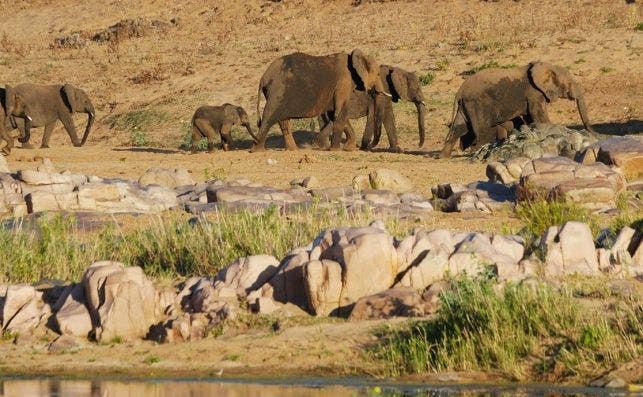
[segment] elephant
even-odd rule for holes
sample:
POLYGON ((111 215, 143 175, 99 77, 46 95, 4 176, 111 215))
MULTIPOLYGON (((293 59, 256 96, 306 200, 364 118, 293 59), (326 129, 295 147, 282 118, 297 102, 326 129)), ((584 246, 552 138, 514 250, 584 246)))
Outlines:
POLYGON ((9 134, 9 130, 14 129, 15 118, 23 118, 26 131, 30 131, 32 119, 29 115, 30 110, 20 95, 15 93, 12 87, 8 86, 4 89, 0 89, 0 139, 4 140, 6 144, 2 149, 2 153, 5 155, 9 155, 14 145, 14 137, 9 134), (11 108, 6 106, 7 103, 11 103, 11 108))
POLYGON ((563 67, 540 61, 534 61, 525 66, 511 69, 486 69, 478 72, 464 81, 457 93, 454 101, 452 122, 440 155, 441 158, 449 157, 456 142, 459 138, 461 150, 471 146, 475 148, 497 139, 506 139, 513 127, 513 122, 521 119, 527 124, 536 123, 550 124, 545 105, 560 98, 575 100, 583 125, 592 134, 596 134, 592 128, 588 117, 585 101, 579 86, 572 77, 570 72, 563 67))
MULTIPOLYGON (((376 100, 376 111, 379 115, 379 119, 375 121, 375 115, 368 115, 369 96, 365 91, 354 90, 347 104, 349 120, 367 116, 367 126, 362 138, 361 149, 365 150, 377 146, 381 135, 381 128, 383 123, 387 133, 390 149, 397 152, 401 151, 398 142, 392 103, 401 100, 413 102, 416 106, 418 118, 419 148, 423 147, 425 138, 425 130, 424 121, 426 108, 420 82, 416 74, 397 67, 386 65, 380 65, 380 76, 386 92, 392 97, 378 96, 376 100), (370 142, 373 137, 374 132, 374 141, 370 142), (375 127, 370 123, 375 122, 375 127)), ((324 113, 319 119, 320 128, 323 132, 320 139, 327 140, 328 131, 324 131, 324 126, 329 130, 329 119, 324 113)), ((352 131, 352 127, 348 121, 345 128, 352 131)), ((354 132, 346 131, 347 135, 354 132)))
POLYGON ((231 127, 235 125, 241 125, 245 126, 248 132, 256 143, 257 139, 251 128, 247 113, 241 106, 237 106, 227 103, 220 106, 201 106, 195 112, 192 119, 192 153, 196 153, 196 146, 199 140, 204 137, 208 139, 208 149, 210 152, 214 151, 214 140, 215 134, 219 134, 222 142, 223 150, 227 151, 232 144, 231 127))
MULTIPOLYGON (((315 56, 299 52, 283 56, 273 61, 266 70, 260 80, 257 97, 257 109, 259 133, 252 151, 261 151, 265 149, 265 142, 269 130, 275 123, 279 123, 287 150, 296 150, 297 146, 290 130, 290 119, 316 117, 325 112, 329 112, 329 117, 334 122, 330 149, 335 150, 340 149, 341 136, 346 124, 348 112, 346 105, 353 89, 367 92, 372 96, 371 101, 374 108, 374 97, 378 94, 390 96, 385 90, 379 74, 379 66, 375 60, 358 49, 354 49, 350 54, 339 53, 321 56, 315 56), (266 102, 262 113, 259 107, 262 93, 266 102)), ((352 151, 355 147, 355 135, 350 134, 344 148, 352 151)))
MULTIPOLYGON (((62 122, 75 147, 84 145, 88 137, 95 118, 95 111, 92 103, 86 92, 70 84, 58 85, 44 85, 25 83, 14 87, 15 92, 21 96, 31 111, 32 127, 45 127, 41 148, 48 148, 51 135, 58 119, 62 122), (76 112, 88 114, 88 121, 82 139, 78 139, 72 116, 76 112)), ((25 129, 22 120, 16 120, 16 125, 21 131, 20 141, 24 143, 22 147, 29 147, 30 132, 25 129)))

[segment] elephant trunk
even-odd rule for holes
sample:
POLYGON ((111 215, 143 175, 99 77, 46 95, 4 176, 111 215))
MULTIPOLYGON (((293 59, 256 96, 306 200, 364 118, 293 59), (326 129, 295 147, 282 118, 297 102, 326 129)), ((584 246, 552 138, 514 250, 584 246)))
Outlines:
POLYGON ((94 110, 92 107, 87 113, 88 113, 88 119, 87 123, 80 145, 82 146, 85 144, 90 132, 90 131, 95 119, 95 115, 94 110))
POLYGON ((23 143, 27 143, 30 139, 30 130, 32 126, 32 121, 31 117, 27 116, 24 119, 24 134, 21 135, 18 139, 19 142, 25 144, 23 143))
POLYGON ((422 148, 424 146, 425 138, 425 115, 426 107, 424 102, 417 102, 416 104, 418 121, 419 141, 419 148, 422 148))
POLYGON ((246 128, 249 134, 253 139, 256 144, 258 142, 258 138, 256 136, 253 132, 249 122, 243 124, 246 128))
POLYGON ((587 110, 583 95, 578 95, 576 98, 576 102, 581 119, 585 127, 592 135, 596 135, 596 133, 592 127, 589 118, 587 114, 587 110))

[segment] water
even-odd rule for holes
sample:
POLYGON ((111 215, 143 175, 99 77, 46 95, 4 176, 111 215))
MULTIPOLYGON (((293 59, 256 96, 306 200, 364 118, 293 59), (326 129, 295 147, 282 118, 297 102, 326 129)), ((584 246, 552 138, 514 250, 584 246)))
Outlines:
POLYGON ((415 384, 403 385, 377 382, 363 379, 326 379, 254 380, 192 380, 158 379, 147 380, 117 379, 85 380, 48 378, 0 378, 0 397, 167 397, 189 396, 194 397, 216 396, 221 397, 337 397, 345 396, 386 397, 402 397, 481 396, 552 396, 634 396, 624 391, 612 391, 601 389, 574 387, 562 387, 546 385, 426 385, 415 384))

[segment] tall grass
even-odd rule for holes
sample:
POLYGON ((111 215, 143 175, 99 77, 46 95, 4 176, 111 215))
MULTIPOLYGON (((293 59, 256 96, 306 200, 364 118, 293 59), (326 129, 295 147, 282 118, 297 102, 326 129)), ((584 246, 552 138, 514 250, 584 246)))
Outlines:
POLYGON ((643 353, 643 307, 638 300, 622 301, 613 306, 611 315, 582 307, 574 298, 571 290, 563 289, 559 291, 543 285, 535 287, 508 285, 500 292, 495 291, 493 281, 479 281, 466 278, 452 282, 452 291, 443 294, 441 307, 435 319, 412 323, 403 329, 385 329, 380 336, 382 341, 374 348, 375 358, 384 361, 388 375, 454 370, 459 371, 485 370, 497 371, 516 379, 544 379, 551 380, 568 377, 594 375, 617 365, 640 357, 643 353))
MULTIPOLYGON (((375 218, 370 211, 348 213, 341 208, 316 208, 289 215, 282 215, 276 206, 261 213, 254 213, 250 211, 222 211, 211 214, 199 221, 188 222, 184 216, 168 215, 153 217, 131 231, 122 231, 116 224, 110 223, 93 232, 88 232, 78 229, 74 217, 58 215, 39 218, 34 222, 25 222, 12 229, 0 228, 0 282, 32 282, 44 278, 68 280, 78 280, 87 266, 96 260, 113 260, 142 267, 147 274, 154 277, 173 278, 213 274, 238 257, 257 254, 268 254, 280 258, 293 248, 309 244, 319 232, 329 227, 348 226, 364 226, 375 218)), ((391 233, 402 234, 403 223, 394 216, 383 217, 391 233)))
POLYGON ((525 225, 522 233, 528 238, 541 236, 550 226, 561 225, 569 221, 577 221, 587 223, 595 236, 599 230, 598 218, 587 209, 576 203, 562 200, 549 201, 541 199, 531 201, 525 201, 518 204, 515 210, 516 215, 525 225))

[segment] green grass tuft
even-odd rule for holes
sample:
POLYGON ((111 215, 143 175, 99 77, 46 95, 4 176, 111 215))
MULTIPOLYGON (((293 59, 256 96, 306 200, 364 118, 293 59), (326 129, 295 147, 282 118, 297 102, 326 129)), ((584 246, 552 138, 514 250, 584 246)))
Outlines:
POLYGON ((622 301, 611 317, 604 312, 597 313, 578 304, 571 291, 564 288, 559 291, 545 285, 531 286, 508 285, 497 293, 493 280, 474 280, 465 278, 452 282, 452 291, 442 294, 442 305, 435 319, 426 321, 416 321, 401 329, 387 328, 379 334, 380 341, 372 350, 374 357, 384 363, 386 374, 396 376, 404 374, 438 371, 496 371, 515 379, 547 379, 597 375, 605 370, 638 358, 643 354, 643 306, 637 301, 622 301))
POLYGON ((492 60, 485 63, 474 67, 464 71, 460 74, 467 76, 472 75, 482 70, 487 69, 494 68, 509 69, 517 67, 517 64, 512 64, 500 65, 496 60, 492 60))
POLYGON ((422 85, 425 86, 429 85, 430 84, 434 81, 436 77, 435 73, 429 72, 425 73, 427 74, 423 74, 419 76, 419 80, 422 85))
POLYGON ((517 205, 515 211, 517 216, 525 225, 522 232, 525 238, 536 238, 542 235, 550 226, 561 225, 569 221, 580 221, 588 224, 595 236, 599 231, 599 224, 596 216, 592 214, 589 210, 576 203, 561 200, 551 201, 547 201, 543 199, 537 199, 537 200, 522 202, 517 205))

